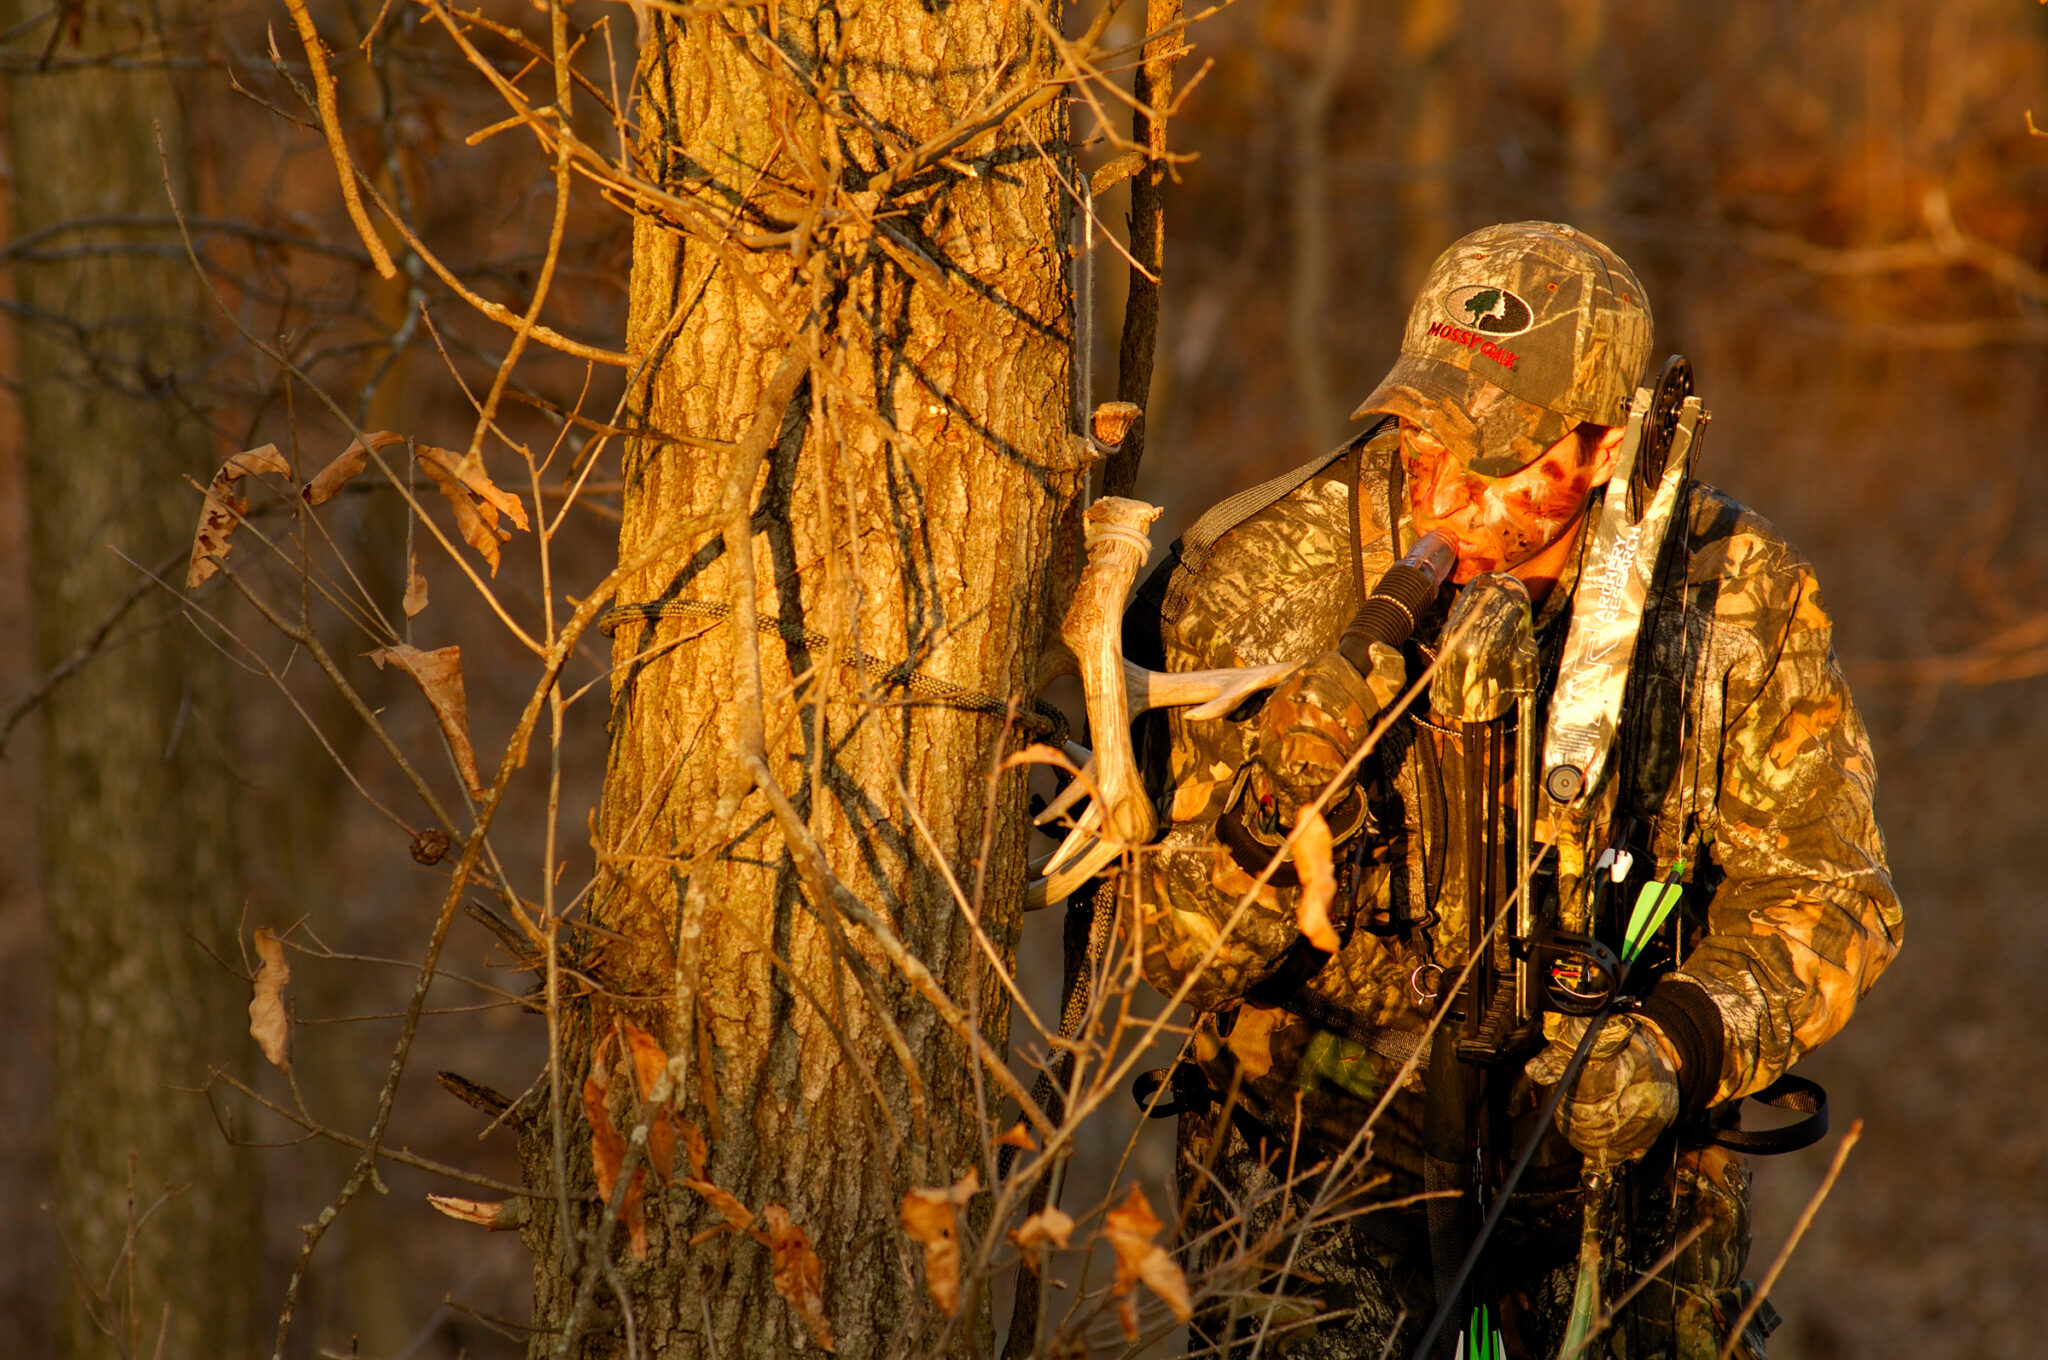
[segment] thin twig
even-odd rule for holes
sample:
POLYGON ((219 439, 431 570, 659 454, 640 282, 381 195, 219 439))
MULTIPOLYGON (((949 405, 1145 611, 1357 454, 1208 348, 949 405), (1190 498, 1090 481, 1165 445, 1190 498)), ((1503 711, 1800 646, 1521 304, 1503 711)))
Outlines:
POLYGON ((1716 1360, 1729 1360, 1742 1338, 1744 1330, 1762 1307, 1787 1262, 1831 1190, 1843 1168, 1849 1153, 1860 1139, 1864 1121, 1859 1117, 1853 1121, 1838 1146, 1831 1164, 1821 1183, 1802 1211, 1785 1243, 1758 1284, 1755 1294, 1733 1323, 1728 1337, 1716 1360))
POLYGON ((397 277, 397 269, 385 245, 372 226, 356 186, 356 169, 342 129, 334 81, 327 63, 324 44, 315 27, 304 0, 285 0, 307 55, 314 82, 320 118, 348 213, 379 275, 388 281, 397 277))

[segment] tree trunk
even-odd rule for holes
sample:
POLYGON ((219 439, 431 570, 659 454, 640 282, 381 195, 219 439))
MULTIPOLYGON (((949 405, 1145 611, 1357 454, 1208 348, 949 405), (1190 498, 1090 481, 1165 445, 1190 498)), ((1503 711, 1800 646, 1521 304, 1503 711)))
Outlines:
POLYGON ((1615 65, 1607 51, 1608 18, 1605 0, 1588 0, 1569 9, 1564 22, 1562 61, 1566 76, 1563 124, 1568 171, 1567 200, 1576 226, 1603 236, 1607 233, 1605 214, 1610 163, 1613 157, 1611 116, 1607 91, 1615 65))
POLYGON ((1288 303, 1288 340, 1299 427, 1310 450, 1319 450, 1342 437, 1345 410, 1335 398, 1324 328, 1335 269, 1332 212, 1330 201, 1331 161, 1328 123, 1353 53, 1358 0, 1331 0, 1308 70, 1286 87, 1293 169, 1290 200, 1293 245, 1288 303))
MULTIPOLYGON (((964 1030, 1004 1043, 1007 1000, 968 923, 976 913, 1004 970, 1015 943, 1026 832, 1021 771, 990 781, 995 763, 1027 738, 1003 716, 946 706, 872 667, 834 663, 848 649, 983 694, 1028 705, 1052 599, 1053 528, 1079 485, 1071 443, 1065 179, 1073 175, 1061 102, 1049 97, 910 174, 898 174, 910 149, 1056 69, 1047 41, 1022 5, 875 0, 856 11, 731 11, 654 24, 642 56, 644 144, 661 149, 667 186, 716 211, 752 203, 727 240, 686 239, 647 216, 636 227, 629 344, 650 358, 635 413, 644 433, 628 448, 621 562, 638 564, 617 602, 693 601, 700 613, 617 627, 610 758, 597 830, 603 867, 591 914, 611 935, 574 965, 607 990, 568 1011, 562 1102, 579 1243, 562 1242, 546 1205, 534 1215, 538 1326, 564 1326, 598 1207, 588 1193, 591 1131, 577 1097, 594 1050, 620 1016, 648 1028, 676 1059, 680 1109, 710 1140, 709 1178, 759 1216, 782 1205, 821 1259, 823 1309, 841 1356, 937 1353, 986 1328, 986 1301, 969 1298, 953 1328, 927 1304, 919 1259, 897 1221, 905 1190, 990 1174, 989 1121, 1015 1118, 971 1061, 964 1030), (705 524, 740 477, 754 584, 705 524), (895 936, 966 1014, 949 1022, 879 943, 895 936), (798 869, 806 835, 849 897, 798 869), (829 95, 830 128, 793 83, 792 71, 829 95), (782 244, 745 240, 792 221, 806 224, 782 244), (780 825, 761 786, 771 779, 791 803, 780 825), (751 776, 745 753, 765 733, 764 765, 751 776), (753 647, 765 706, 754 708, 753 647)), ((694 1190, 648 1188, 648 1261, 611 1242, 642 1354, 780 1356, 811 1344, 764 1244, 736 1232, 689 1244, 723 1221, 694 1190)), ((575 1354, 624 1354, 620 1300, 608 1286, 575 1354)), ((528 1140, 529 1173, 546 1175, 546 1150, 528 1140)))
POLYGON ((1405 0, 1398 42, 1401 73, 1398 112, 1395 124, 1396 154, 1405 174, 1397 200, 1401 216, 1401 267, 1395 290, 1398 296, 1412 299, 1433 261, 1454 238, 1457 200, 1454 163, 1459 144, 1460 88, 1453 63, 1460 13, 1459 0, 1405 0))
MULTIPOLYGON (((254 1328, 260 1220, 255 1168, 235 1157, 198 1094, 209 1064, 235 1066, 247 1059, 246 995, 199 945, 232 955, 239 901, 232 848, 224 665, 179 619, 174 603, 144 601, 114 635, 113 645, 52 694, 43 716, 40 828, 53 1012, 55 1216, 86 1283, 66 1283, 60 1355, 152 1354, 167 1317, 166 1357, 246 1354, 254 1328), (171 1187, 185 1188, 147 1220, 134 1244, 132 1291, 125 1270, 99 1311, 120 1332, 115 1350, 86 1312, 84 1290, 106 1288, 131 1220, 171 1187)), ((200 287, 187 262, 157 253, 166 233, 119 223, 168 215, 153 123, 160 124, 176 182, 186 178, 181 107, 162 71, 90 69, 18 77, 9 93, 16 238, 86 218, 113 220, 51 243, 107 249, 17 266, 23 415, 31 512, 31 574, 37 666, 55 667, 142 579, 113 549, 151 567, 190 538, 198 501, 180 474, 206 479, 220 458, 187 385, 205 360, 200 287)), ((52 52, 57 62, 136 44, 132 30, 89 9, 52 52)), ((21 3, 9 17, 16 22, 40 8, 21 3)))

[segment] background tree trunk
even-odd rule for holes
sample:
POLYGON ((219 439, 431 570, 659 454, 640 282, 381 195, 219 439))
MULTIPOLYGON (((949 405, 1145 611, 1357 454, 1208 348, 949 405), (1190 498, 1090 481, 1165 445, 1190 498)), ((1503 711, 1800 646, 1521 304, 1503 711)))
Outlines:
POLYGON ((1394 292, 1412 296, 1438 254, 1457 236, 1456 158, 1462 142, 1459 123, 1460 87, 1453 61, 1459 34, 1460 0, 1405 0, 1397 44, 1401 73, 1395 112, 1396 155, 1405 173, 1396 198, 1400 214, 1400 267, 1394 292))
POLYGON ((1608 49, 1608 16, 1605 0, 1587 0, 1568 9, 1562 36, 1562 61, 1567 73, 1563 121, 1568 172, 1566 202, 1574 225, 1603 237, 1607 234, 1606 193, 1610 181, 1613 140, 1608 86, 1617 76, 1608 49))
MULTIPOLYGON (((701 244, 644 217, 636 231, 630 347, 652 356, 636 414, 647 432, 629 448, 620 559, 632 563, 718 506, 758 407, 779 431, 748 494, 758 612, 964 687, 1028 702, 1050 606, 1050 536, 1079 479, 1068 441, 1070 376, 1065 203, 1055 176, 1072 177, 1062 105, 1051 99, 892 185, 899 158, 1005 89, 1027 90, 1053 69, 1049 46, 1023 7, 975 0, 936 7, 889 0, 850 13, 741 11, 656 25, 643 52, 643 142, 661 146, 671 187, 719 208, 742 199, 801 218, 806 195, 845 214, 790 253, 701 244), (820 357, 791 399, 770 390, 800 328, 820 357), (791 69, 829 95, 832 123, 792 94, 791 69)), ((582 1010, 563 1054, 577 1167, 589 1136, 575 1101, 594 1038, 627 1013, 688 1061, 682 1107, 711 1140, 710 1178, 756 1212, 784 1205, 823 1261, 823 1298, 840 1356, 930 1352, 943 1341, 918 1331, 925 1288, 897 1219, 905 1190, 990 1172, 986 1121, 1005 1116, 969 1061, 967 1047, 857 925, 798 877, 787 841, 734 755, 748 727, 741 627, 688 616, 618 627, 609 770, 598 827, 602 884, 592 915, 615 936, 579 959, 610 991, 582 1010)), ((942 707, 832 659, 834 647, 760 634, 767 763, 840 878, 999 1044, 1008 1003, 946 879, 955 876, 1009 967, 1026 838, 1021 772, 990 785, 991 767, 1022 740, 1000 717, 942 707)), ((660 1212, 649 1189, 651 1260, 622 1274, 645 1354, 735 1356, 782 1356, 806 1344, 804 1327, 773 1285, 771 1252, 739 1234, 685 1244, 720 1221, 694 1193, 677 1190, 660 1212)), ((733 544, 692 529, 629 580, 620 602, 728 600, 733 544)), ((575 1285, 545 1210, 536 1221, 537 1326, 561 1326, 575 1285)), ((623 1354, 616 1316, 579 1342, 585 1355, 623 1354)))
MULTIPOLYGON (((91 1288, 105 1287, 129 1226, 130 1158, 135 1157, 132 1212, 140 1216, 169 1186, 184 1189, 149 1218, 136 1241, 133 1295, 123 1275, 102 1312, 122 1326, 121 1344, 151 1355, 168 1307, 168 1356, 245 1355, 258 1317, 259 1200, 254 1167, 236 1159, 199 1094, 209 1064, 239 1066, 249 1051, 242 989, 199 946, 233 955, 238 900, 223 663, 160 596, 136 607, 105 652, 53 694, 44 713, 39 817, 54 1036, 54 1196, 58 1225, 91 1288)), ((191 536, 197 499, 180 474, 206 479, 221 457, 187 387, 206 354, 199 283, 184 258, 163 254, 164 231, 136 228, 105 251, 17 265, 21 399, 31 511, 31 574, 37 666, 45 671, 67 657, 142 578, 113 548, 152 568, 191 536)), ((145 67, 21 75, 9 91, 16 239, 84 218, 163 218, 168 210, 152 124, 160 124, 175 182, 187 180, 181 105, 170 78, 145 67)), ((53 51, 59 59, 137 45, 133 28, 89 7, 53 51)), ((65 1280, 60 1355, 118 1354, 87 1315, 82 1290, 65 1280)), ((10 24, 38 12, 38 5, 9 5, 10 24)))
POLYGON ((1297 422, 1308 448, 1319 451, 1342 437, 1346 410, 1334 393, 1325 323, 1333 285, 1336 244, 1345 234, 1342 223, 1334 222, 1330 191, 1332 172, 1328 130, 1332 109, 1353 54, 1359 0, 1332 0, 1316 29, 1318 38, 1306 71, 1294 74, 1281 86, 1289 111, 1289 145, 1291 153, 1290 222, 1293 247, 1288 296, 1288 343, 1297 403, 1297 422))

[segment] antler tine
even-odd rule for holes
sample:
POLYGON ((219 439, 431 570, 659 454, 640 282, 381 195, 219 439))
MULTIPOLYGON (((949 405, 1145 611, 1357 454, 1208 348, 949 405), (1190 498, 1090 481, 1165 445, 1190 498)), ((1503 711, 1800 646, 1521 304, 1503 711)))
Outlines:
POLYGON ((1061 815, 1087 795, 1093 784, 1093 758, 1091 752, 1081 766, 1081 776, 1073 779, 1062 789, 1054 797, 1034 820, 1034 825, 1045 826, 1059 819, 1061 815))
POLYGON ((1027 885, 1024 909, 1028 911, 1039 910, 1064 900, 1083 884, 1099 873, 1122 853, 1124 846, 1110 841, 1097 841, 1082 857, 1069 867, 1032 880, 1027 885))
POLYGON ((1050 873, 1056 871, 1086 847, 1088 843, 1104 835, 1104 815, 1099 801, 1092 800, 1072 826, 1060 845, 1047 860, 1043 872, 1050 873))
POLYGON ((1084 520, 1089 559, 1078 583, 1060 634, 1079 664, 1095 753, 1096 783, 1106 807, 1107 822, 1120 840, 1139 844, 1149 840, 1157 824, 1139 776, 1129 733, 1130 710, 1121 645, 1121 619, 1130 590, 1151 549, 1146 531, 1162 512, 1159 507, 1122 497, 1104 497, 1088 508, 1084 520))

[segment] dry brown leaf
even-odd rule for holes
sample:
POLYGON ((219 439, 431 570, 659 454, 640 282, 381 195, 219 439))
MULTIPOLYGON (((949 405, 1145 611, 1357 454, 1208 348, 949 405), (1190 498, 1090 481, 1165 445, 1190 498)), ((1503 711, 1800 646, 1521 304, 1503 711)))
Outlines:
POLYGON ((1331 833, 1321 813, 1312 806, 1305 806, 1299 814, 1293 856, 1301 885, 1296 911, 1298 927, 1305 938, 1318 949, 1334 954, 1341 950, 1341 942, 1331 923, 1328 910, 1336 891, 1331 833))
POLYGON ((405 442, 405 436, 389 431, 377 431, 352 441, 346 450, 319 471, 302 493, 309 505, 318 506, 330 499, 349 481, 365 470, 369 451, 405 442))
POLYGON ((1020 1248, 1030 1248, 1046 1242, 1059 1249, 1066 1249, 1076 1222, 1056 1206, 1049 1206, 1025 1220, 1018 1228, 1011 1231, 1009 1235, 1011 1241, 1020 1248))
POLYGON ((428 607, 428 583, 418 568, 417 551, 409 556, 407 588, 401 602, 403 611, 408 618, 416 617, 428 607))
POLYGON ((621 1217, 627 1226, 632 1253, 636 1260, 643 1261, 648 1257, 649 1247, 644 1212, 643 1198, 646 1179, 646 1167, 636 1167, 621 1207, 621 1217))
POLYGON ((664 1185, 672 1182, 677 1129, 673 1113, 667 1109, 651 1109, 652 1092, 668 1065, 668 1056, 653 1036, 627 1020, 621 1020, 634 1065, 637 1090, 642 1102, 650 1104, 648 1152, 650 1163, 664 1185))
POLYGON ((1123 1301, 1118 1312, 1127 1340, 1137 1337, 1137 1312, 1134 1298, 1128 1297, 1135 1283, 1141 1280, 1164 1301, 1177 1319, 1185 1323, 1192 1314, 1191 1301, 1184 1275, 1165 1247, 1152 1240, 1163 1225, 1153 1212, 1140 1186, 1134 1184, 1124 1203, 1105 1215, 1103 1233, 1115 1253, 1117 1269, 1112 1292, 1123 1301))
POLYGON ((460 646, 451 646, 427 652, 403 643, 393 647, 381 648, 366 655, 381 669, 388 662, 398 665, 416 680, 429 702, 454 755, 460 774, 473 797, 482 797, 483 789, 467 728, 466 696, 460 665, 460 646))
POLYGON ((943 1188, 912 1189, 903 1198, 900 1215, 906 1233, 923 1246, 927 1289, 932 1299, 950 1317, 956 1312, 959 1302, 959 1254, 955 1206, 966 1203, 979 1188, 977 1173, 972 1168, 955 1185, 943 1188))
MULTIPOLYGON (((625 1141, 613 1120, 608 1105, 608 1078, 603 1069, 601 1055, 584 1082, 583 1097, 587 1117, 592 1129, 592 1151, 593 1169, 600 1198, 608 1203, 623 1165, 626 1149, 625 1141)), ((627 1226, 635 1259, 645 1260, 648 1248, 642 1201, 646 1167, 636 1167, 621 1206, 621 1217, 627 1226)))
POLYGON ((631 1021, 621 1019, 620 1024, 634 1065, 637 1093, 642 1101, 651 1101, 654 1087, 667 1066, 668 1056, 658 1041, 648 1032, 640 1028, 631 1021))
POLYGON ((247 499, 236 494, 233 485, 247 475, 268 473, 289 477, 290 466, 272 443, 231 456, 213 478, 204 495, 204 501, 195 534, 186 579, 187 589, 196 588, 219 572, 219 561, 230 552, 232 534, 249 507, 247 499))
POLYGON ((704 1136, 693 1122, 678 1119, 677 1123, 693 1179, 705 1180, 708 1161, 708 1148, 704 1136))
POLYGON ((500 563, 499 541, 511 539, 510 531, 499 529, 501 514, 522 531, 528 529, 528 519, 521 499, 495 486, 486 475, 480 459, 421 444, 416 447, 416 462, 454 509, 459 535, 485 559, 493 577, 500 563))
POLYGON ((524 1222, 523 1204, 518 1201, 480 1201, 448 1196, 429 1194, 427 1198, 431 1206, 442 1214, 455 1219, 484 1226, 493 1231, 507 1231, 520 1227, 524 1222))
POLYGON ((282 989, 289 981, 291 972, 281 939, 266 927, 254 930, 254 943, 262 963, 254 982, 253 996, 249 1005, 250 1031, 269 1061, 281 1071, 290 1072, 290 1020, 282 999, 282 989))
POLYGON ((822 1306, 822 1266, 801 1226, 792 1222, 784 1206, 769 1203, 764 1209, 773 1263, 773 1282, 778 1290, 797 1312, 813 1342, 827 1352, 835 1350, 830 1325, 822 1306))
POLYGON ((1014 1147, 1028 1151, 1035 1150, 1037 1145, 1024 1122, 1020 1121, 995 1140, 996 1145, 1014 1147))
POLYGON ((676 1133, 671 1112, 663 1110, 654 1114, 649 1124, 648 1157, 658 1179, 665 1185, 672 1183, 674 1176, 674 1159, 676 1143, 676 1133))
POLYGON ((608 1201, 624 1158, 625 1143, 612 1118, 607 1104, 608 1080, 600 1062, 589 1073, 583 1086, 583 1097, 587 1119, 591 1127, 593 1167, 600 1197, 608 1201))
POLYGON ((695 1178, 685 1178, 683 1185, 704 1198, 732 1229, 743 1232, 751 1231, 756 1216, 736 1197, 711 1182, 695 1178))

